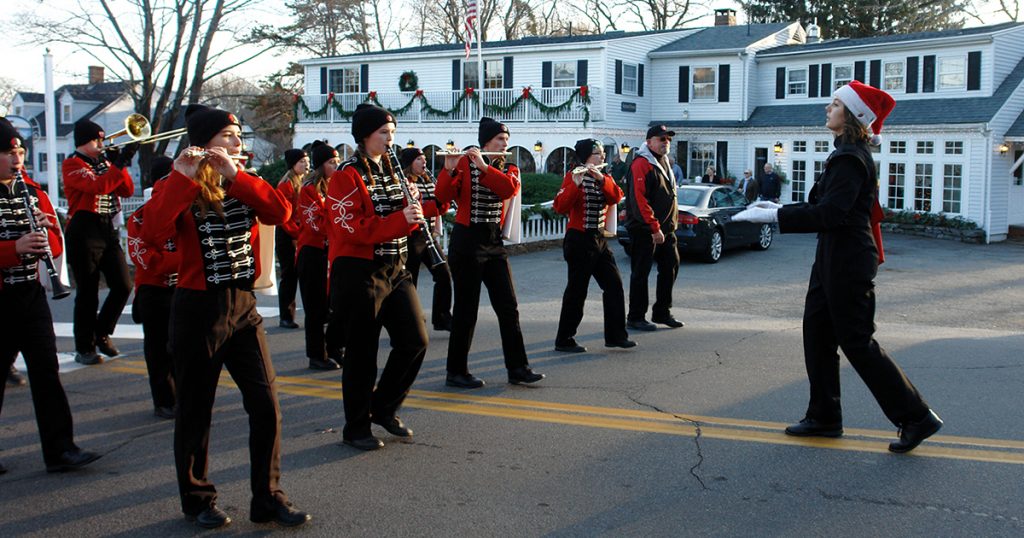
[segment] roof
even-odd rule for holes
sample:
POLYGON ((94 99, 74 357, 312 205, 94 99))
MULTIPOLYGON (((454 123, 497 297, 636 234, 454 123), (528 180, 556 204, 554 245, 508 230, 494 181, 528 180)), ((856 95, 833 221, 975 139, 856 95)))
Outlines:
MULTIPOLYGON (((1024 59, 1022 59, 1000 85, 991 97, 979 97, 936 99, 917 99, 900 101, 885 121, 886 126, 903 125, 965 124, 989 122, 1024 79, 1024 59)), ((687 128, 713 128, 803 127, 824 124, 825 118, 824 103, 809 104, 758 106, 747 121, 654 121, 650 125, 664 124, 672 127, 687 128)), ((1018 119, 1016 124, 1024 131, 1022 120, 1018 119)))
POLYGON ((1018 117, 1014 123, 1008 130, 1005 135, 1007 137, 1012 137, 1019 138, 1024 137, 1024 111, 1019 117, 1018 117))
MULTIPOLYGON (((125 82, 106 82, 97 84, 75 84, 63 85, 54 92, 56 96, 61 96, 66 90, 76 101, 99 102, 96 106, 91 109, 79 119, 92 117, 101 110, 126 93, 125 82)), ((73 131, 75 125, 58 122, 56 128, 58 137, 65 137, 73 131)), ((35 121, 39 128, 39 136, 47 136, 46 130, 45 111, 35 116, 35 121)), ((55 102, 55 117, 60 118, 60 102, 55 102)))
MULTIPOLYGON (((496 48, 560 44, 569 44, 599 42, 641 36, 667 33, 692 31, 692 29, 673 29, 671 30, 626 32, 622 31, 615 31, 598 34, 563 36, 533 36, 515 40, 497 41, 486 41, 486 47, 491 49, 496 48)), ((328 57, 317 58, 316 60, 353 58, 366 56, 406 54, 449 51, 464 51, 465 43, 459 43, 427 45, 423 46, 358 53, 328 57)))
POLYGON ((741 49, 750 45, 784 29, 793 23, 774 23, 727 26, 716 26, 708 27, 652 51, 652 53, 696 51, 731 49, 741 49))
POLYGON ((40 103, 44 102, 45 97, 43 93, 27 92, 18 92, 24 102, 40 103))
POLYGON ((944 38, 992 34, 1005 29, 1024 25, 1024 23, 1007 22, 1000 24, 985 26, 903 34, 867 37, 861 38, 843 38, 823 41, 816 43, 793 45, 785 45, 760 51, 759 56, 797 52, 808 52, 837 49, 851 47, 876 45, 944 38))

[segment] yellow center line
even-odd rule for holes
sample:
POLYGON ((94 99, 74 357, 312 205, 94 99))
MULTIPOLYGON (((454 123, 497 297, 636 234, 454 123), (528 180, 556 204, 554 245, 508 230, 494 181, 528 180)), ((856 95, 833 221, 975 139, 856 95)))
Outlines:
MULTIPOLYGON (((876 453, 886 453, 888 441, 895 439, 893 432, 864 429, 845 429, 846 437, 838 439, 788 437, 782 433, 783 423, 683 414, 673 415, 652 411, 620 409, 616 408, 431 391, 412 390, 405 403, 406 407, 473 415, 608 429, 686 436, 696 436, 699 422, 701 436, 705 438, 876 453)), ((929 439, 929 444, 916 448, 912 455, 999 463, 1024 464, 1024 442, 1009 440, 951 436, 936 436, 929 439)), ((341 382, 290 376, 278 376, 278 391, 285 394, 335 400, 342 400, 341 382)), ((121 365, 108 367, 113 371, 146 375, 146 370, 140 361, 137 367, 129 361, 121 361, 121 365)), ((235 386, 225 371, 221 379, 222 385, 235 386)))

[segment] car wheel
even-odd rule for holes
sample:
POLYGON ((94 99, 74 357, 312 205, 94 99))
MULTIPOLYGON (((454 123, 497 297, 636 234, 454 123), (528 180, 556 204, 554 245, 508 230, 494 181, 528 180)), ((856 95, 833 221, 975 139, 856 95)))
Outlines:
POLYGON ((751 244, 751 248, 762 251, 767 249, 772 245, 774 234, 774 227, 770 224, 761 224, 758 235, 758 241, 751 244))
POLYGON ((718 228, 711 232, 711 236, 709 240, 707 249, 704 255, 704 261, 708 263, 717 263, 721 257, 723 250, 723 240, 721 232, 718 228))

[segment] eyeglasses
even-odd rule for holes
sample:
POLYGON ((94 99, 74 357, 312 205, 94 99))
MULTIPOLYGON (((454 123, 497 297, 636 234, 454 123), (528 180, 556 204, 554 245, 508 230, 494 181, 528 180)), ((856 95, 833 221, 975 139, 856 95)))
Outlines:
POLYGON ((658 139, 663 142, 669 142, 671 141, 671 137, 665 136, 658 137, 658 139))

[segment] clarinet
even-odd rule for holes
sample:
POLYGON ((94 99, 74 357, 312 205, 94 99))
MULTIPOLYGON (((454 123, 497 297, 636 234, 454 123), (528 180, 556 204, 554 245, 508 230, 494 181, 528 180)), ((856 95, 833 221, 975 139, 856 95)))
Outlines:
MULTIPOLYGON (((53 262, 49 245, 49 238, 47 237, 46 253, 38 257, 44 262, 51 284, 51 288, 53 299, 57 300, 66 297, 71 293, 70 289, 63 284, 53 262)), ((12 193, 15 186, 20 185, 22 197, 31 232, 34 233, 42 231, 35 219, 33 206, 30 193, 21 171, 17 169, 12 187, 12 193)))
MULTIPOLYGON (((446 263, 445 259, 439 253, 431 235, 424 223, 421 223, 418 228, 419 232, 424 233, 428 260, 428 266, 432 269, 446 263)), ((403 171, 396 154, 392 148, 388 148, 388 156, 392 168, 397 175, 399 182, 401 188, 407 204, 412 204, 416 202, 413 198, 408 184, 408 180, 403 171)))

